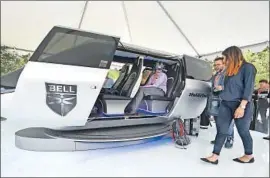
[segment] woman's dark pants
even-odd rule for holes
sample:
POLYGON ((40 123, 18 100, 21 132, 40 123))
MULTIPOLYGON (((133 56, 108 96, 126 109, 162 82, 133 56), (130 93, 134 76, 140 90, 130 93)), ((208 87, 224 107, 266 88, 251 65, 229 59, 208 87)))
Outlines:
MULTIPOLYGON (((217 134, 215 139, 215 143, 213 153, 219 155, 226 139, 228 135, 228 130, 230 126, 231 122, 234 117, 234 113, 237 108, 239 107, 240 103, 241 102, 235 101, 222 101, 220 105, 218 118, 216 122, 217 128, 217 134)), ((249 131, 250 125, 252 118, 252 111, 253 113, 252 104, 248 103, 245 110, 244 116, 241 118, 235 119, 235 124, 239 134, 242 140, 246 156, 247 155, 252 155, 253 153, 253 141, 249 131)))

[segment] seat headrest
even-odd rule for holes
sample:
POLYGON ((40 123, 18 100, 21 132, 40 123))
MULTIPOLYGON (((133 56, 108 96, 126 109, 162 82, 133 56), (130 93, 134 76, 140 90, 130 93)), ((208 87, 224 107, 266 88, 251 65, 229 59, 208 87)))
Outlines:
POLYGON ((143 56, 139 56, 135 59, 134 64, 134 65, 139 66, 140 64, 143 60, 144 59, 143 56))
POLYGON ((129 67, 128 64, 127 64, 123 65, 123 66, 120 70, 121 72, 125 72, 128 68, 129 67))
POLYGON ((145 67, 143 71, 150 70, 152 71, 153 69, 150 67, 145 67))

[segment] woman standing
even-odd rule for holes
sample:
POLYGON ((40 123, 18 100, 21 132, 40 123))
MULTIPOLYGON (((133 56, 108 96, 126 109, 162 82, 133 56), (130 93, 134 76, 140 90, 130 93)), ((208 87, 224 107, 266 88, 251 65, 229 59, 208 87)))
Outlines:
POLYGON ((251 102, 252 98, 252 94, 254 89, 254 85, 256 73, 256 68, 245 60, 241 51, 237 46, 233 46, 224 50, 222 54, 226 65, 226 71, 224 85, 224 90, 220 94, 221 101, 220 105, 219 112, 216 122, 217 128, 217 134, 215 139, 215 143, 212 156, 205 158, 201 158, 201 160, 210 163, 214 164, 218 164, 218 159, 223 145, 228 135, 228 129, 233 118, 238 131, 244 146, 245 152, 244 156, 237 158, 232 160, 241 163, 254 163, 253 150, 253 141, 249 131, 250 124, 252 119, 252 113, 253 111, 251 102))

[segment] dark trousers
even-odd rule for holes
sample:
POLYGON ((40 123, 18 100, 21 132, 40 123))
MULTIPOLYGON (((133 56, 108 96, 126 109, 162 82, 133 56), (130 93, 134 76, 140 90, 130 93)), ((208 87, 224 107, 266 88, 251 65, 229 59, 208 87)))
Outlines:
POLYGON ((269 106, 269 104, 267 100, 267 99, 260 98, 258 101, 258 111, 261 117, 262 122, 263 130, 264 133, 268 133, 268 123, 267 114, 267 110, 269 106))
MULTIPOLYGON (((234 120, 232 120, 228 130, 228 133, 227 140, 232 139, 234 139, 234 120)), ((214 116, 215 121, 216 125, 217 132, 218 132, 217 119, 219 118, 216 116, 214 116)))
POLYGON ((206 107, 201 115, 200 124, 200 126, 209 126, 210 122, 210 116, 207 112, 207 109, 209 108, 206 107))
MULTIPOLYGON (((233 118, 234 120, 234 113, 240 104, 240 102, 228 101, 222 101, 219 109, 219 113, 217 121, 217 134, 215 139, 215 143, 213 153, 219 155, 220 153, 227 136, 228 136, 228 130, 232 121, 233 118)), ((244 116, 241 118, 235 119, 234 121, 239 134, 242 140, 245 152, 246 155, 250 155, 253 154, 253 140, 250 134, 250 133, 249 129, 252 118, 252 111, 253 113, 252 104, 248 103, 245 110, 244 116)))
POLYGON ((159 88, 155 87, 140 87, 137 93, 136 94, 129 103, 126 107, 125 109, 125 113, 136 113, 137 110, 140 104, 143 99, 143 97, 149 95, 153 95, 164 96, 165 94, 163 90, 159 88))

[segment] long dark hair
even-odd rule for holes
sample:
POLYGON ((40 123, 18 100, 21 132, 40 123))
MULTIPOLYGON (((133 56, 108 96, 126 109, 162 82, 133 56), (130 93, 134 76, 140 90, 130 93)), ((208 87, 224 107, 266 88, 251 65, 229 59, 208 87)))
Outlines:
POLYGON ((229 47, 222 52, 222 56, 223 54, 226 58, 226 67, 227 67, 226 71, 226 75, 228 76, 232 76, 237 74, 240 68, 245 60, 242 52, 241 49, 236 46, 233 46, 229 47))

